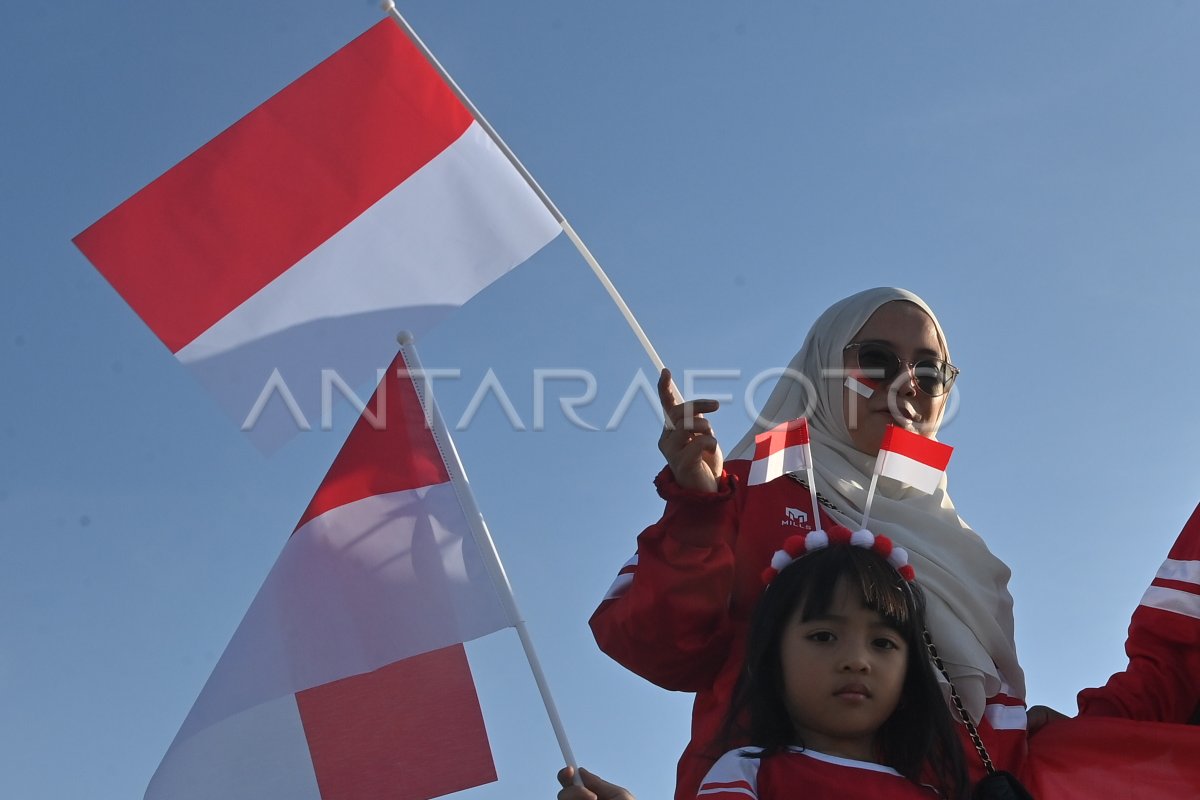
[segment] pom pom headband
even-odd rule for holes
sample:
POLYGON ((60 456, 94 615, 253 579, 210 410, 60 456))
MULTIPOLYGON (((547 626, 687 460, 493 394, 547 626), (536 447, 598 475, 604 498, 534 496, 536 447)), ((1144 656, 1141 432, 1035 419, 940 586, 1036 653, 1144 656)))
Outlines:
POLYGON ((768 584, 786 567, 798 558, 832 545, 861 547, 873 551, 885 559, 906 582, 915 580, 915 571, 909 563, 907 550, 897 546, 886 536, 877 536, 865 529, 851 533, 847 528, 835 527, 832 531, 817 530, 804 534, 796 534, 785 540, 783 547, 773 555, 770 566, 762 573, 763 584, 768 584))

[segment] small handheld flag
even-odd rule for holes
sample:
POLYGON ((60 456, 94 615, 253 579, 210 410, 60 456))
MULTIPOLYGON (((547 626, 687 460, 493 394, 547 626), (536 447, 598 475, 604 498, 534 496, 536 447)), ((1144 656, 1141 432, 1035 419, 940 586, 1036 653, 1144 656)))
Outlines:
POLYGON ((888 425, 881 444, 864 509, 863 528, 867 526, 878 479, 881 475, 900 481, 926 494, 932 493, 937 487, 944 473, 953 450, 951 446, 933 440, 894 425, 888 425))

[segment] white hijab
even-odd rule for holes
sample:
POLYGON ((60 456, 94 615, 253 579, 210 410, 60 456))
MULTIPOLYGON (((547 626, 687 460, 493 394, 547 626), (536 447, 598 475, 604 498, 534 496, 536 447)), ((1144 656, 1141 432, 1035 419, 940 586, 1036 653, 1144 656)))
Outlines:
MULTIPOLYGON (((928 626, 948 671, 970 715, 978 723, 988 697, 1002 690, 1016 697, 1025 697, 1024 676, 1016 657, 1012 598, 1007 589, 1010 569, 989 551, 983 540, 958 515, 946 491, 946 477, 931 496, 884 477, 879 480, 869 525, 873 533, 886 535, 910 552, 918 580, 928 599, 928 626)), ((833 305, 818 318, 789 367, 812 382, 782 378, 773 391, 757 422, 733 450, 729 458, 753 458, 755 435, 777 424, 804 415, 808 416, 817 489, 839 509, 832 515, 852 530, 858 529, 876 457, 855 450, 844 418, 843 381, 822 376, 824 367, 842 368, 842 350, 878 308, 890 301, 907 301, 921 308, 933 320, 946 360, 951 360, 943 331, 931 309, 916 294, 898 288, 877 288, 860 292, 833 305)))

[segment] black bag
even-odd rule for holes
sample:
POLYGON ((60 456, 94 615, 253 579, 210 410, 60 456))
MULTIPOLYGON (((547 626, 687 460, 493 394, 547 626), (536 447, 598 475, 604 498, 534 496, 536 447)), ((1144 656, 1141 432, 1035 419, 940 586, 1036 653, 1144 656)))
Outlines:
POLYGON ((1033 800, 1032 796, 1024 786, 1010 773, 1003 771, 996 771, 990 773, 977 783, 973 793, 974 800, 1033 800))

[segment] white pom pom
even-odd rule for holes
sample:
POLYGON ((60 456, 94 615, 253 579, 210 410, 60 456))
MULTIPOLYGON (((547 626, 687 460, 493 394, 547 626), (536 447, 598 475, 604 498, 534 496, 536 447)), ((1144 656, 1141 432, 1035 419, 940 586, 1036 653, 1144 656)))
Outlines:
POLYGON ((782 571, 783 568, 790 564, 793 559, 785 550, 782 549, 775 552, 771 560, 771 566, 777 570, 782 571))
POLYGON ((895 546, 888 558, 889 563, 895 568, 898 569, 908 564, 909 560, 908 552, 903 547, 895 546))
POLYGON ((851 545, 869 549, 873 546, 875 539, 874 535, 869 530, 861 529, 852 534, 850 540, 851 545))
POLYGON ((827 533, 822 530, 817 530, 808 534, 805 538, 806 552, 811 552, 828 546, 829 540, 827 533))

